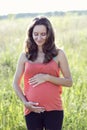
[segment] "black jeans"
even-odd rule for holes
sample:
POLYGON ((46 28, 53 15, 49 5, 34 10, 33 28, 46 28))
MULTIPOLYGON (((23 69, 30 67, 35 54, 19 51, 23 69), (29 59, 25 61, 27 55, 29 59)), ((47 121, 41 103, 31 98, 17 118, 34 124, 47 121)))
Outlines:
POLYGON ((63 111, 59 111, 55 110, 53 111, 46 111, 42 113, 36 113, 32 112, 25 116, 25 119, 27 127, 28 130, 62 130, 62 126, 63 122, 64 112, 63 111))

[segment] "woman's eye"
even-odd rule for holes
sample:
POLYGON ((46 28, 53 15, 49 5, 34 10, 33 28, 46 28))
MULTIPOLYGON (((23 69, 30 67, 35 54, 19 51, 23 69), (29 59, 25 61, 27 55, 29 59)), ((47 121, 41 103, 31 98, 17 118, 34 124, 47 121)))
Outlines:
POLYGON ((38 36, 38 33, 34 33, 34 36, 38 36))
POLYGON ((41 33, 41 36, 46 36, 46 33, 41 33))
POLYGON ((36 32, 35 31, 34 36, 46 36, 46 33, 40 33, 40 34, 36 32))

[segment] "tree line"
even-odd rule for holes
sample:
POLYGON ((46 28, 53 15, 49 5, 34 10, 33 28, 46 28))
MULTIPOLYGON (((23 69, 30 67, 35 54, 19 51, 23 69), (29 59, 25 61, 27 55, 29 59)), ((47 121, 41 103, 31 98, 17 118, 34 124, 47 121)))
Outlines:
POLYGON ((85 14, 83 15, 87 15, 87 10, 77 10, 79 11, 74 10, 72 11, 65 11, 67 12, 59 11, 48 12, 42 13, 24 13, 10 14, 0 16, 0 19, 15 18, 23 18, 30 17, 34 17, 38 15, 41 15, 50 16, 48 17, 53 16, 63 16, 69 14, 81 15, 85 14))

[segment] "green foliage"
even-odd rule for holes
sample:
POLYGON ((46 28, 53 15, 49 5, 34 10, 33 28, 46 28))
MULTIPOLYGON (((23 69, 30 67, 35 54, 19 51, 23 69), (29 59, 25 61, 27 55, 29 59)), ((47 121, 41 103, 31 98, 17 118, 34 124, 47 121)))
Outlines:
MULTIPOLYGON (((77 16, 79 15, 65 15, 67 16, 55 17, 49 17, 53 24, 54 29, 55 27, 56 42, 59 47, 63 48, 68 58, 68 60, 73 79, 73 84, 72 88, 69 88, 63 87, 63 95, 62 93, 63 102, 65 113, 63 126, 63 130, 87 130, 87 98, 86 94, 87 88, 87 40, 87 16, 85 15, 77 16)), ((1 20, 0 23, 0 130, 26 130, 25 121, 23 115, 23 106, 21 102, 17 97, 12 87, 13 78, 14 74, 16 68, 17 60, 23 48, 23 43, 25 38, 26 32, 27 27, 30 22, 31 19, 27 18, 25 19, 15 19, 1 20)))

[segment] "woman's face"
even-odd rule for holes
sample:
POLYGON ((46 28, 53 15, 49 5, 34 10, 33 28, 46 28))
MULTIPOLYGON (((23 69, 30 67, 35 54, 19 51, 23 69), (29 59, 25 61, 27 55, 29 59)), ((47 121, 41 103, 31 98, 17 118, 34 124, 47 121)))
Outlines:
POLYGON ((45 26, 43 25, 36 25, 33 30, 33 35, 32 33, 33 37, 33 38, 35 42, 37 45, 37 46, 41 46, 45 43, 47 36, 47 30, 45 26))

